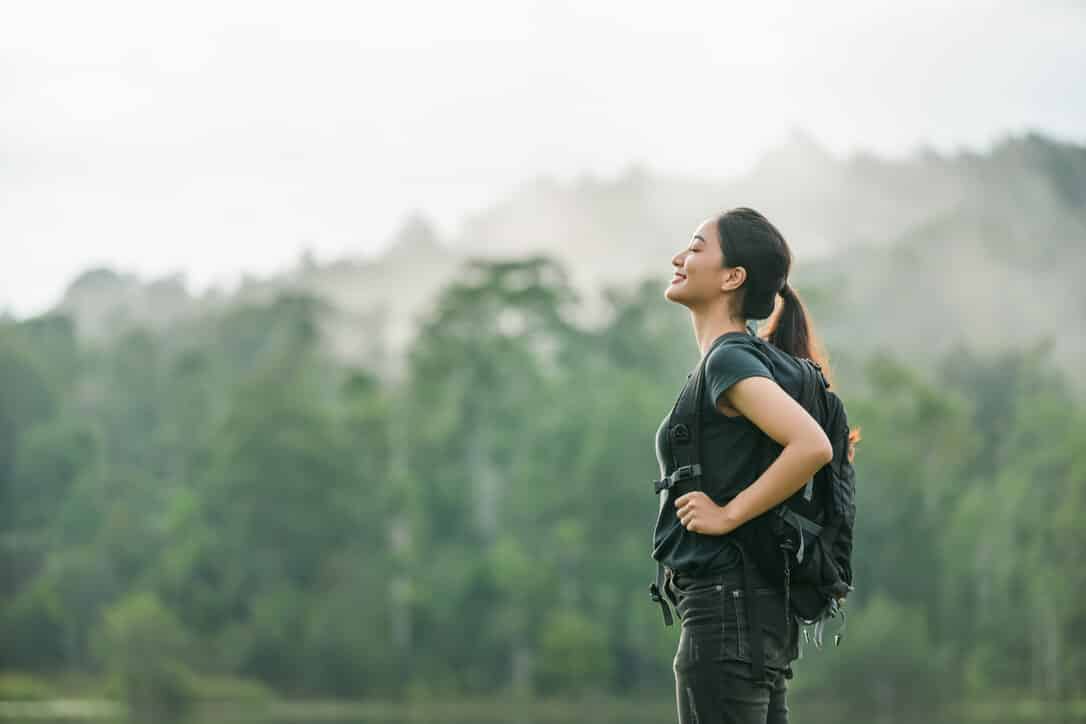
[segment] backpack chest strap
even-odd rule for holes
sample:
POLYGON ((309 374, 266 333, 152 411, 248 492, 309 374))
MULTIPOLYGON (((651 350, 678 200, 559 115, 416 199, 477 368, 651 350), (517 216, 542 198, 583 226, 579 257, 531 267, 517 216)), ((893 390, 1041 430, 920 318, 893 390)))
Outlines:
POLYGON ((700 464, 688 464, 678 468, 672 473, 664 478, 654 481, 654 489, 657 494, 662 490, 669 489, 680 481, 700 477, 702 473, 700 464))

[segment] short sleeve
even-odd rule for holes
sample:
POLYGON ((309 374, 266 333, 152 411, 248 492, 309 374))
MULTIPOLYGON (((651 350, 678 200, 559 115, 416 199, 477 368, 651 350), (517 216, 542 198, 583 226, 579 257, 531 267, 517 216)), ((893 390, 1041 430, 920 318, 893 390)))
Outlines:
POLYGON ((757 352, 749 347, 724 343, 712 351, 705 365, 706 388, 710 393, 712 403, 714 407, 724 392, 734 384, 745 378, 759 376, 774 379, 765 359, 757 352))

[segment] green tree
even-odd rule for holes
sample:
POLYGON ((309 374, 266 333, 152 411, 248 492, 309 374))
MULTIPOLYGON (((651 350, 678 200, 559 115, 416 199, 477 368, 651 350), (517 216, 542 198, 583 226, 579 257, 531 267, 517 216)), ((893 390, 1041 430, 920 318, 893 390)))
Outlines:
POLYGON ((188 664, 190 644, 189 636, 170 611, 150 592, 134 592, 107 609, 96 632, 96 647, 107 669, 117 682, 131 717, 153 721, 178 718, 190 709, 193 701, 192 673, 188 664))

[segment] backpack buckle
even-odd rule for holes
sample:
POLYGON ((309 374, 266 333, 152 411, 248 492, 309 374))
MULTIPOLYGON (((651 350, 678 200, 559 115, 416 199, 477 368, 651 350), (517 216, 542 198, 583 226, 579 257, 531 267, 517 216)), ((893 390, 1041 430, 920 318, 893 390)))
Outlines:
POLYGON ((672 475, 671 478, 673 482, 690 479, 694 477, 696 472, 700 473, 700 466, 690 465, 685 465, 676 469, 672 475), (695 472, 695 467, 699 468, 699 470, 695 472))
POLYGON ((670 475, 658 480, 653 481, 654 487, 654 491, 657 495, 662 490, 671 488, 675 484, 680 481, 691 479, 701 474, 701 464, 691 464, 682 466, 678 468, 670 475))

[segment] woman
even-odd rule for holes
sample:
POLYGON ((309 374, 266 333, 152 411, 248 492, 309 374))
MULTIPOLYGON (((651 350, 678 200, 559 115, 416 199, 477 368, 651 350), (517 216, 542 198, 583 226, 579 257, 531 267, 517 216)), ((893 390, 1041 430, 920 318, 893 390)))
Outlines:
MULTIPOLYGON (((787 722, 786 681, 793 675, 789 664, 798 657, 798 624, 785 612, 783 597, 758 574, 752 586, 755 602, 745 601, 742 558, 728 533, 792 495, 833 456, 830 442, 819 424, 797 401, 801 379, 799 356, 819 362, 829 380, 827 361, 813 349, 814 339, 802 302, 787 283, 792 254, 782 235, 761 213, 749 208, 736 208, 703 221, 687 246, 671 259, 676 272, 664 297, 689 309, 701 356, 712 350, 705 362, 701 458, 703 473, 700 489, 676 496, 670 505, 662 503, 654 534, 654 556, 667 570, 666 591, 677 609, 682 626, 674 666, 679 724, 787 722), (749 606, 758 606, 765 676, 759 679, 752 677, 749 606), (749 321, 768 318, 763 345, 735 344, 756 331, 749 321)), ((667 416, 656 433, 656 449, 662 470, 671 456, 667 416)))

